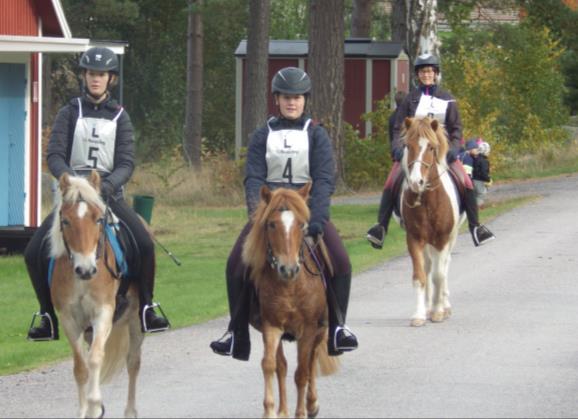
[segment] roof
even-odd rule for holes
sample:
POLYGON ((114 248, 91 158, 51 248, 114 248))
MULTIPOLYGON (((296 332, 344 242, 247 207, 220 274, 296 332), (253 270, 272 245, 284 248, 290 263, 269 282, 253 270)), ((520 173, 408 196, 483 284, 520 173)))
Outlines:
MULTIPOLYGON (((374 41, 368 38, 350 38, 345 40, 345 56, 349 57, 354 56, 372 58, 398 58, 402 53, 402 44, 397 42, 383 41, 374 41)), ((269 40, 269 56, 274 57, 306 57, 308 54, 308 40, 269 40)), ((242 40, 239 44, 235 52, 235 56, 240 57, 246 56, 247 52, 247 40, 242 40)))
POLYGON ((36 9, 42 20, 42 24, 43 36, 52 36, 70 38, 72 35, 61 4, 61 0, 52 0, 48 1, 44 0, 35 0, 36 9))
POLYGON ((43 37, 0 35, 0 53, 7 52, 19 53, 24 52, 54 52, 58 53, 73 52, 82 52, 94 46, 100 46, 109 48, 117 54, 124 54, 125 48, 129 44, 121 41, 98 41, 81 38, 67 38, 43 37))

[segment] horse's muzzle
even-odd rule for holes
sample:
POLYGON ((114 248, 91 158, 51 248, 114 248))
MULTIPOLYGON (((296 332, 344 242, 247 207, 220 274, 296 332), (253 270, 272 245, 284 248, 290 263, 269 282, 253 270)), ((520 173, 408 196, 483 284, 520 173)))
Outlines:
POLYGON ((85 269, 79 266, 77 266, 74 271, 77 277, 82 280, 90 280, 96 273, 96 267, 91 267, 87 269, 85 269))
POLYGON ((278 267, 278 272, 283 279, 288 280, 290 280, 295 279, 300 270, 300 266, 301 265, 297 264, 292 266, 280 265, 278 267))

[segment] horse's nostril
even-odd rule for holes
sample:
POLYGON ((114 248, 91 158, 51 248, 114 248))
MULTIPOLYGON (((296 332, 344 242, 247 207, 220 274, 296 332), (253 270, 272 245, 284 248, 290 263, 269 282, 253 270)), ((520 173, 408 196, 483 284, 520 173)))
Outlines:
POLYGON ((80 267, 76 267, 74 271, 75 271, 76 274, 80 276, 82 273, 82 269, 80 267))

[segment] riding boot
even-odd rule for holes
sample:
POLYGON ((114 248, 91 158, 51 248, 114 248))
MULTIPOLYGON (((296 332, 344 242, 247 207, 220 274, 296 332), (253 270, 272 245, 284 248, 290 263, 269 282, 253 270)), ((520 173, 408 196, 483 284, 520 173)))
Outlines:
POLYGON ((227 275, 227 282, 228 298, 231 317, 227 332, 219 339, 211 342, 210 346, 213 351, 219 355, 228 356, 232 355, 235 359, 247 361, 249 359, 251 346, 250 342, 249 321, 251 298, 253 291, 252 283, 247 279, 241 279, 231 275, 227 275))
POLYGON ((145 269, 141 269, 141 280, 139 286, 140 311, 141 327, 143 333, 150 332, 161 332, 170 329, 170 323, 166 317, 163 310, 158 303, 153 302, 154 270, 148 273, 145 269), (155 311, 155 307, 159 309, 159 314, 155 311))
POLYGON ((390 219, 393 212, 394 202, 393 194, 391 188, 385 188, 382 194, 378 215, 378 223, 371 227, 367 232, 367 239, 373 248, 378 249, 382 249, 384 240, 387 233, 390 219))
POLYGON ((468 220, 469 229, 475 246, 480 246, 496 238, 491 231, 486 226, 479 224, 478 212, 478 208, 476 200, 475 191, 472 189, 465 188, 464 204, 465 210, 468 220))
POLYGON ((34 314, 27 336, 29 340, 37 341, 59 340, 58 320, 51 300, 50 290, 47 282, 48 269, 48 265, 42 257, 37 256, 33 257, 25 251, 25 259, 28 272, 40 306, 40 311, 34 314), (39 325, 34 325, 36 317, 41 317, 39 325))
POLYGON ((340 355, 344 352, 355 350, 358 346, 358 342, 356 337, 345 324, 348 305, 351 281, 351 273, 336 276, 327 282, 327 296, 329 316, 329 328, 328 351, 329 355, 333 356, 340 355))

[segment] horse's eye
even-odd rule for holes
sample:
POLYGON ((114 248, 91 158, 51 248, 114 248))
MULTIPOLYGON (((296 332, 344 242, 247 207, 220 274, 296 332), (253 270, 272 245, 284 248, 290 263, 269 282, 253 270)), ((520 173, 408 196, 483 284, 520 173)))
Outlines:
POLYGON ((61 222, 62 225, 65 226, 69 226, 70 224, 70 222, 66 219, 62 219, 61 222))
POLYGON ((103 224, 104 222, 104 217, 101 217, 97 219, 96 223, 99 224, 103 224))
POLYGON ((271 221, 272 222, 268 222, 268 225, 267 223, 268 228, 275 229, 275 223, 271 221))

